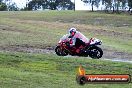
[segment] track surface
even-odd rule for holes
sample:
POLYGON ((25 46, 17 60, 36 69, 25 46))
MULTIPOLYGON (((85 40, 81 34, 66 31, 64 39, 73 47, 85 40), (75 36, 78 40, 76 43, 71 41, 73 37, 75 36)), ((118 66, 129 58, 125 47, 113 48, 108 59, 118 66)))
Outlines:
MULTIPOLYGON (((1 52, 17 52, 32 53, 38 53, 45 54, 43 53, 51 54, 55 54, 54 50, 55 48, 55 46, 44 47, 38 48, 26 45, 20 45, 22 46, 18 45, 14 45, 10 46, 6 46, 6 47, 1 46, 0 49, 1 52)), ((105 60, 109 60, 123 62, 128 62, 132 63, 132 54, 128 53, 122 52, 111 50, 106 49, 102 47, 104 54, 102 58, 101 59, 105 60)))

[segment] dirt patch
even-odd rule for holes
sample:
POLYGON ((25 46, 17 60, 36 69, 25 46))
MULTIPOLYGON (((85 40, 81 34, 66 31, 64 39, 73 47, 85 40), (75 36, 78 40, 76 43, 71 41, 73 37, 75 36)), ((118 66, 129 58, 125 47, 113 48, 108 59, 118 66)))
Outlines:
MULTIPOLYGON (((3 52, 17 52, 32 53, 38 53, 45 54, 46 53, 51 54, 55 54, 54 50, 55 48, 55 46, 51 46, 43 47, 38 46, 38 48, 34 46, 30 46, 26 44, 24 45, 16 45, 4 46, 0 46, 0 51, 3 52)), ((109 49, 102 47, 104 53, 102 58, 105 58, 113 60, 129 61, 132 61, 132 54, 130 53, 122 52, 116 51, 118 50, 109 49)))
POLYGON ((26 33, 30 33, 32 31, 21 29, 19 29, 15 27, 11 26, 4 25, 0 25, 0 31, 10 31, 15 32, 26 33))
POLYGON ((127 34, 119 32, 112 31, 102 30, 104 29, 100 30, 96 30, 98 29, 94 30, 91 32, 96 33, 97 33, 104 36, 112 36, 110 37, 114 36, 112 37, 117 37, 125 39, 132 39, 132 34, 127 34))
POLYGON ((54 53, 54 47, 47 47, 49 46, 45 47, 41 47, 39 46, 38 48, 34 46, 30 46, 26 44, 22 45, 16 45, 4 46, 0 46, 0 51, 5 52, 18 52, 31 53, 54 53))
POLYGON ((92 25, 79 24, 71 23, 62 23, 58 21, 54 22, 50 22, 40 21, 26 20, 27 21, 23 20, 19 20, 18 18, 17 22, 22 24, 26 24, 24 23, 28 24, 39 25, 41 27, 45 27, 51 29, 62 29, 66 30, 71 27, 76 27, 77 29, 78 30, 82 32, 86 32, 98 35, 109 36, 117 37, 125 39, 131 39, 132 38, 132 34, 130 33, 119 32, 112 30, 104 30, 107 28, 99 28, 95 27, 92 25))
POLYGON ((118 51, 113 49, 114 50, 111 49, 103 48, 103 53, 104 51, 103 58, 113 59, 117 60, 116 59, 128 60, 131 60, 132 62, 132 54, 130 53, 118 51))
POLYGON ((0 25, 0 32, 4 32, 17 33, 27 34, 32 35, 36 35, 40 34, 44 35, 44 31, 43 33, 40 31, 34 31, 30 29, 21 29, 14 26, 0 25))

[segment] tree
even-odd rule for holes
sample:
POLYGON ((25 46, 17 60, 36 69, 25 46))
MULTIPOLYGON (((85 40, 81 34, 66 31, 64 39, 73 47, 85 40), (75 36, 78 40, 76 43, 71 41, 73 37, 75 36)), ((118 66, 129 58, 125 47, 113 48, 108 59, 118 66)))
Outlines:
POLYGON ((129 12, 132 8, 132 0, 128 0, 129 11, 128 9, 129 12))
POLYGON ((71 2, 71 0, 55 0, 56 8, 59 9, 66 10, 64 9, 70 10, 74 9, 74 3, 71 2))
POLYGON ((102 3, 106 5, 105 6, 108 13, 108 9, 110 9, 110 11, 113 7, 113 12, 112 10, 113 14, 115 12, 119 13, 119 7, 125 8, 124 7, 126 6, 127 0, 102 0, 102 3))
POLYGON ((1 11, 6 10, 11 11, 15 11, 19 10, 15 2, 12 2, 12 0, 0 0, 0 10, 3 10, 1 11))
POLYGON ((36 10, 41 8, 44 9, 49 9, 54 10, 62 8, 63 9, 71 9, 69 10, 74 9, 74 4, 70 1, 72 0, 33 0, 31 1, 27 4, 27 8, 30 10, 36 10))
POLYGON ((18 11, 18 7, 17 7, 16 3, 12 3, 8 6, 8 10, 11 11, 18 11))
POLYGON ((0 11, 4 11, 7 10, 7 6, 6 3, 1 2, 4 0, 0 0, 0 11))
POLYGON ((127 0, 122 0, 122 9, 124 10, 126 7, 127 0))
POLYGON ((48 3, 49 9, 54 10, 58 9, 57 8, 58 3, 57 0, 50 0, 48 3))
POLYGON ((99 5, 99 2, 102 0, 80 0, 84 2, 84 3, 88 3, 91 4, 92 10, 93 12, 94 10, 93 6, 94 7, 95 5, 98 9, 99 5))
POLYGON ((119 13, 119 7, 123 7, 122 8, 126 7, 127 0, 114 0, 115 8, 116 8, 116 12, 119 13))
POLYGON ((105 9, 108 13, 108 9, 112 10, 110 9, 113 7, 113 11, 114 13, 114 6, 113 6, 112 5, 112 1, 114 0, 102 0, 102 4, 105 5, 105 9))

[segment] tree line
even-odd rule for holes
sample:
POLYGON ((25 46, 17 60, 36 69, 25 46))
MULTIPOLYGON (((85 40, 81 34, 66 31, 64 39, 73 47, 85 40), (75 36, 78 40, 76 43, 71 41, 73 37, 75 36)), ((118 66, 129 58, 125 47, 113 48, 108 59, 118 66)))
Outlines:
MULTIPOLYGON (((15 2, 12 2, 12 0, 0 0, 0 11, 4 11, 6 10, 10 11, 14 10, 12 11, 16 10, 14 11, 19 10, 29 10, 27 11, 34 10, 39 10, 39 9, 43 10, 47 9, 54 10, 71 10, 75 9, 75 6, 73 2, 70 1, 72 0, 29 0, 31 1, 27 0, 25 1, 27 1, 26 5, 27 6, 21 9, 18 8, 15 2)), ((94 7, 97 7, 97 9, 100 5, 101 2, 103 6, 104 4, 105 9, 102 10, 105 10, 107 12, 111 11, 111 12, 115 13, 113 12, 117 12, 117 14, 120 10, 120 8, 123 9, 128 9, 128 12, 132 11, 132 0, 80 0, 83 2, 87 4, 90 4, 92 9, 90 10, 93 11, 94 11, 94 7)))
POLYGON ((0 11, 18 11, 19 9, 16 4, 17 3, 10 1, 12 0, 0 0, 0 11))
POLYGON ((76 7, 73 6, 75 6, 73 2, 70 1, 72 0, 32 0, 28 1, 30 0, 24 0, 29 3, 26 3, 26 7, 25 7, 21 9, 18 8, 15 2, 12 2, 12 0, 0 0, 0 11, 7 11, 5 10, 11 11, 24 10, 28 10, 28 11, 32 10, 36 10, 40 9, 43 10, 47 9, 54 10, 60 10, 58 9, 63 10, 72 10, 76 7))
POLYGON ((46 9, 55 10, 59 9, 64 10, 73 10, 74 8, 74 3, 70 1, 72 0, 33 0, 31 1, 30 1, 27 3, 25 8, 23 9, 30 10, 35 10, 42 9, 42 10, 46 9))
POLYGON ((132 8, 132 0, 80 0, 83 1, 85 3, 87 3, 91 5, 92 9, 93 12, 94 10, 94 6, 98 8, 100 4, 101 1, 102 5, 104 5, 105 9, 103 9, 107 12, 112 11, 114 14, 114 12, 119 13, 121 7, 122 10, 125 9, 123 10, 128 9, 128 12, 130 12, 132 8))

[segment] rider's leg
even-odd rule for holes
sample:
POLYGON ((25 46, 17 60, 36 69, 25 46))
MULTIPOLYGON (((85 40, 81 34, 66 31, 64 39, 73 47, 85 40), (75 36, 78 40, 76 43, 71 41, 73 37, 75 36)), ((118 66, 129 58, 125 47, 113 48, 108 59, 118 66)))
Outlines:
POLYGON ((77 47, 76 52, 76 53, 80 53, 80 51, 85 45, 85 43, 81 40, 78 38, 76 40, 75 46, 77 47))

